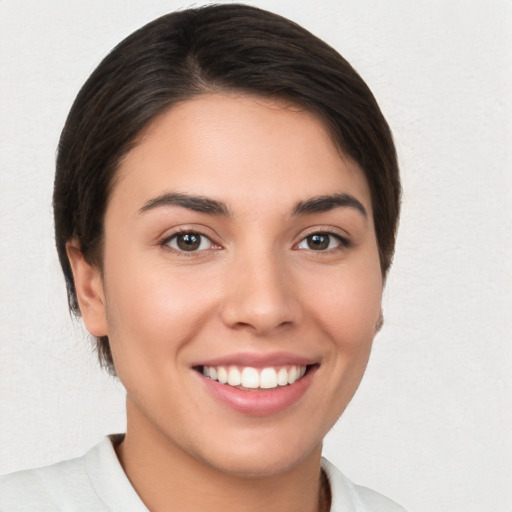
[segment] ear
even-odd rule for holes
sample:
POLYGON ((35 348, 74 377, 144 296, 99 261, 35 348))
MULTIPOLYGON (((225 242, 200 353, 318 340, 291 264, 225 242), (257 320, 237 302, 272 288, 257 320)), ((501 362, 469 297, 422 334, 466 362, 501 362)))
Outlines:
POLYGON ((92 335, 98 337, 108 335, 108 325, 106 317, 106 304, 101 273, 98 267, 87 262, 80 248, 78 241, 74 239, 66 243, 66 251, 72 270, 77 298, 81 314, 84 322, 87 329, 92 335))
POLYGON ((384 321, 383 312, 381 308, 380 312, 379 317, 376 323, 375 328, 375 334, 377 334, 381 329, 383 325, 384 321))

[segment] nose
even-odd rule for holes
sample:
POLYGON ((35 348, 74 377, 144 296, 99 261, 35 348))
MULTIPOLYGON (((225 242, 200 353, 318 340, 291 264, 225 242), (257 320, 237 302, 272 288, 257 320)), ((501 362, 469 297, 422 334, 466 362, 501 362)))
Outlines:
POLYGON ((253 254, 251 258, 242 258, 232 266, 226 283, 225 294, 221 309, 222 321, 230 328, 251 330, 254 335, 261 336, 268 335, 277 329, 296 324, 300 321, 302 313, 293 281, 284 263, 269 253, 262 255, 253 254))

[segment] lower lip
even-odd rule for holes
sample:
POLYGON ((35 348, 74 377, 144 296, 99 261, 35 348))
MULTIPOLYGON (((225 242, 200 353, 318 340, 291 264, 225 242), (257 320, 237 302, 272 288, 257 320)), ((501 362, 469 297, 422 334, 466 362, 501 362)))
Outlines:
POLYGON ((208 391, 220 402, 233 410, 243 414, 255 416, 265 416, 275 414, 284 410, 296 403, 304 394, 312 382, 313 376, 317 369, 317 365, 309 368, 308 372, 300 379, 294 383, 284 386, 279 386, 271 390, 244 390, 224 384, 206 377, 199 373, 197 374, 202 380, 208 391))

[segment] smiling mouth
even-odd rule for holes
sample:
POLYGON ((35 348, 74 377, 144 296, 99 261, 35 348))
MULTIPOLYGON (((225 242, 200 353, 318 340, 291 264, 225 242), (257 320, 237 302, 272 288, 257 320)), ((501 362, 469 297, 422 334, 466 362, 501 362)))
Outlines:
POLYGON ((305 376, 313 365, 290 365, 278 367, 267 367, 260 369, 249 367, 223 366, 199 366, 194 368, 208 378, 223 384, 241 389, 254 390, 262 389, 266 390, 270 390, 294 384, 305 376))

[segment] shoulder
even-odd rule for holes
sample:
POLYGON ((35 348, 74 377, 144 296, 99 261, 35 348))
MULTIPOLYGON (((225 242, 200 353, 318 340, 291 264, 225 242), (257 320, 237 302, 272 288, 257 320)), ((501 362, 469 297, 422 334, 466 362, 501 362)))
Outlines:
MULTIPOLYGON (((86 497, 91 495, 91 491, 84 462, 84 456, 42 468, 21 471, 0 477, 0 512, 23 512, 33 510, 37 510, 42 512, 64 510, 66 506, 70 507, 75 496, 80 495, 86 497)), ((90 504, 90 498, 86 501, 90 504)), ((77 510, 86 510, 82 508, 77 510)))
POLYGON ((111 510, 122 510, 125 505, 124 510, 147 511, 129 483, 117 459, 110 437, 105 437, 102 441, 83 456, 41 468, 22 471, 0 477, 0 512, 45 512, 62 511, 85 512, 99 512, 111 510), (114 507, 109 506, 111 502, 117 502, 114 507))
POLYGON ((331 512, 406 512, 404 508, 383 495, 366 487, 359 486, 350 481, 345 475, 326 459, 322 459, 322 466, 328 477, 331 487, 332 499, 331 512))

